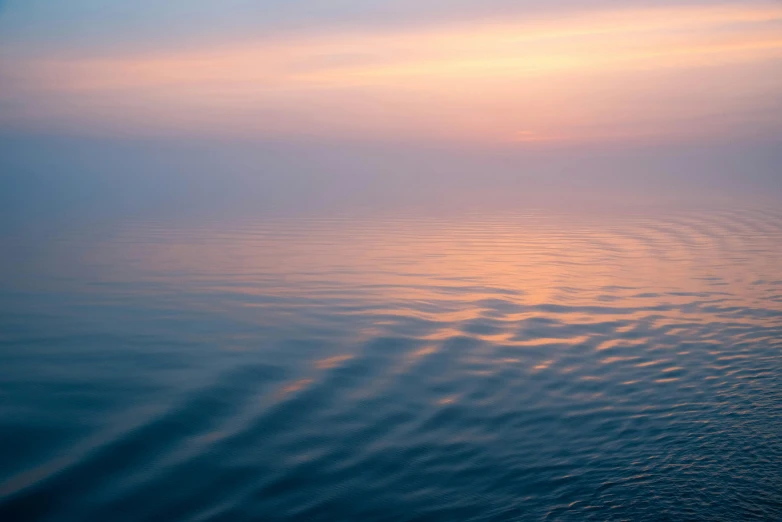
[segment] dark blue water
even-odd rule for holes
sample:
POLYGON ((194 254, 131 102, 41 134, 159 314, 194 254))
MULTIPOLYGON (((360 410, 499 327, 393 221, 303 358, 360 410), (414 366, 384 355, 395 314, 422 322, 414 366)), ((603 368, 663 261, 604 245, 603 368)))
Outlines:
POLYGON ((486 213, 454 216, 390 216, 174 220, 142 219, 5 231, 0 262, 0 516, 1 521, 263 521, 782 520, 782 212, 777 208, 726 208, 715 210, 486 213))

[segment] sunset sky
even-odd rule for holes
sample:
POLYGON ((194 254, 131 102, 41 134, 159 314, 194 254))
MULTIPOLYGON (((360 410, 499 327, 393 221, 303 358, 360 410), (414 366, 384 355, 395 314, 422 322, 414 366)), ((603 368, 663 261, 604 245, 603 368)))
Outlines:
POLYGON ((425 141, 497 146, 614 142, 654 143, 767 139, 782 132, 782 5, 778 2, 638 2, 561 0, 556 2, 460 1, 222 1, 187 0, 120 2, 100 0, 8 0, 0 10, 0 126, 3 132, 78 135, 281 140, 425 141))

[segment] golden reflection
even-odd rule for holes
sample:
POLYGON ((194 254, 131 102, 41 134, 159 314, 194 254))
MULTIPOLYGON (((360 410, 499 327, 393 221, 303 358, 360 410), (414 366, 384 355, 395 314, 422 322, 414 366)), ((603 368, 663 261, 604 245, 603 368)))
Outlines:
POLYGON ((532 367, 533 372, 534 371, 539 371, 547 369, 554 363, 557 361, 553 360, 546 360, 532 367))
POLYGON ((611 364, 619 362, 623 362, 636 360, 640 357, 637 356, 615 356, 609 357, 599 360, 601 364, 611 364))
MULTIPOLYGON (((452 326, 445 322, 442 326, 422 335, 422 339, 429 341, 437 341, 442 342, 453 338, 457 338, 464 335, 464 332, 459 328, 452 326)), ((470 318, 474 317, 475 313, 471 311, 470 318)))
MULTIPOLYGON (((605 228, 600 218, 591 222, 565 214, 533 219, 503 215, 499 224, 478 221, 477 228, 425 219, 414 222, 378 221, 361 224, 348 220, 323 225, 307 220, 273 224, 277 232, 266 234, 261 227, 241 240, 231 240, 219 245, 198 242, 203 233, 170 237, 164 246, 150 246, 131 252, 106 252, 107 258, 116 257, 118 262, 135 263, 150 270, 202 273, 215 271, 234 279, 229 287, 215 281, 210 288, 240 295, 274 297, 307 295, 335 298, 360 296, 363 304, 373 306, 349 311, 356 317, 373 317, 373 324, 385 329, 413 320, 419 327, 421 337, 439 340, 465 335, 465 325, 472 324, 469 335, 490 336, 511 333, 521 335, 513 344, 519 347, 533 347, 560 342, 586 343, 594 336, 577 329, 607 322, 619 337, 600 339, 598 350, 642 344, 645 336, 662 327, 672 332, 703 326, 712 319, 705 307, 729 307, 736 303, 762 309, 776 304, 750 285, 737 285, 725 296, 725 287, 695 276, 705 271, 720 272, 724 281, 742 281, 755 274, 759 280, 768 267, 763 256, 754 256, 736 268, 726 267, 712 249, 693 249, 678 239, 676 226, 664 226, 665 233, 655 231, 642 220, 630 221, 610 239, 621 271, 603 261, 603 250, 580 247, 580 239, 605 228), (531 319, 567 313, 568 328, 544 324, 546 336, 537 335, 533 324, 529 339, 525 325, 531 319), (635 246, 653 233, 668 255, 636 254, 635 246), (596 298, 609 291, 616 300, 604 303, 596 298), (688 258, 687 262, 669 263, 670 256, 688 258), (397 264, 398 258, 415 260, 412 264, 397 264), (479 242, 488 233, 494 239, 490 242, 479 242), (578 290, 563 295, 562 287, 578 290), (696 301, 704 301, 706 305, 691 307, 696 301), (682 306, 690 306, 685 315, 682 306)), ((248 300, 247 305, 280 308, 278 303, 248 300)), ((745 318, 762 324, 766 317, 745 318)))
MULTIPOLYGON (((766 299, 766 293, 745 281, 770 281, 777 268, 766 259, 782 257, 782 244, 768 241, 765 235, 748 233, 733 239, 737 244, 727 247, 718 242, 700 241, 702 234, 723 234, 720 227, 706 231, 693 225, 684 236, 676 223, 686 218, 625 218, 619 226, 613 217, 590 217, 554 213, 535 216, 478 217, 467 222, 422 218, 418 220, 338 220, 327 223, 310 220, 290 220, 252 228, 252 233, 212 244, 203 242, 204 233, 176 234, 168 242, 106 253, 106 263, 135 263, 151 274, 175 273, 185 296, 194 280, 206 290, 241 297, 228 312, 233 319, 274 329, 303 310, 324 321, 325 331, 347 318, 353 326, 347 346, 364 346, 370 339, 395 338, 393 372, 402 373, 431 362, 457 360, 470 375, 490 375, 498 371, 569 372, 577 381, 601 374, 572 365, 576 354, 589 353, 595 368, 605 365, 623 365, 670 383, 693 348, 677 342, 682 338, 696 339, 698 352, 710 359, 703 367, 723 371, 728 363, 748 355, 724 352, 712 324, 732 323, 747 340, 768 336, 768 329, 782 315, 782 302, 766 299), (765 248, 739 264, 724 264, 723 248, 758 252, 758 241, 765 248), (653 237, 665 255, 634 249, 653 237), (204 273, 226 274, 218 283, 200 279, 204 273), (585 247, 595 233, 607 247, 585 247)), ((333 369, 359 355, 344 351, 312 362, 317 370, 333 369)), ((281 395, 297 392, 313 383, 307 378, 282 386, 281 395)), ((699 219, 696 214, 687 214, 694 225, 699 219)), ((116 244, 138 245, 130 239, 116 244)))
POLYGON ((278 394, 280 396, 291 394, 300 391, 308 386, 313 383, 313 379, 301 379, 291 383, 281 388, 278 394))
POLYGON ((552 346, 552 347, 563 344, 581 344, 589 341, 590 337, 586 335, 571 337, 565 335, 561 337, 549 335, 544 337, 538 338, 528 339, 520 341, 516 340, 512 341, 512 345, 520 348, 527 347, 539 347, 552 346))
POLYGON ((458 398, 458 396, 448 396, 450 397, 445 397, 438 400, 438 404, 443 405, 453 404, 458 398))
POLYGON ((661 360, 654 360, 636 364, 635 367, 640 368, 655 366, 671 362, 671 361, 667 359, 663 359, 661 360))
POLYGON ((330 369, 339 366, 343 362, 347 361, 355 357, 354 355, 350 354, 341 355, 335 356, 320 360, 315 363, 316 368, 321 369, 330 369))
POLYGON ((415 361, 416 360, 427 356, 436 352, 438 347, 431 345, 426 347, 416 350, 408 354, 407 358, 409 362, 415 361))

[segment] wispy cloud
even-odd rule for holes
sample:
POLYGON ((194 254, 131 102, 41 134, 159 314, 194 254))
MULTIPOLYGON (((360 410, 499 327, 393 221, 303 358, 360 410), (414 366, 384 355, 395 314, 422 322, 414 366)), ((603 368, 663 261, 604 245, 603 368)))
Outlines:
POLYGON ((779 113, 772 100, 782 85, 782 6, 765 4, 708 6, 690 5, 560 12, 498 21, 441 23, 412 27, 394 26, 379 30, 335 30, 139 52, 73 54, 48 52, 35 57, 6 57, 0 68, 10 87, 0 97, 7 108, 0 124, 23 127, 54 126, 146 133, 205 134, 252 136, 343 136, 352 138, 462 140, 484 143, 574 141, 610 139, 676 139, 683 136, 711 136, 779 126, 779 113))

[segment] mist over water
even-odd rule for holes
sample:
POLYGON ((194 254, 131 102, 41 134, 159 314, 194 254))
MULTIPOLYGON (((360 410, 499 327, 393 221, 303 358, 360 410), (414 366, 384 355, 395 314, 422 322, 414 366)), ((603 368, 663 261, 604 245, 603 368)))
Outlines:
POLYGON ((0 522, 154 522, 781 521, 782 505, 782 6, 777 0, 516 0, 393 0, 314 2, 259 0, 0 0, 0 522))
POLYGON ((219 193, 181 196, 175 172, 163 196, 145 184, 144 169, 118 161, 115 167, 140 176, 96 185, 87 171, 96 158, 86 158, 81 189, 59 193, 51 172, 26 187, 27 200, 6 212, 0 270, 0 520, 777 520, 781 517, 782 377, 782 211, 767 198, 725 197, 687 203, 636 189, 637 198, 591 197, 578 206, 575 185, 561 185, 561 201, 546 190, 488 198, 476 176, 470 178, 479 206, 452 197, 455 187, 442 183, 443 205, 422 175, 420 204, 414 183, 400 197, 331 185, 333 204, 313 208, 293 185, 236 184, 222 203, 219 193), (298 207, 273 206, 276 199, 300 202, 298 207))

